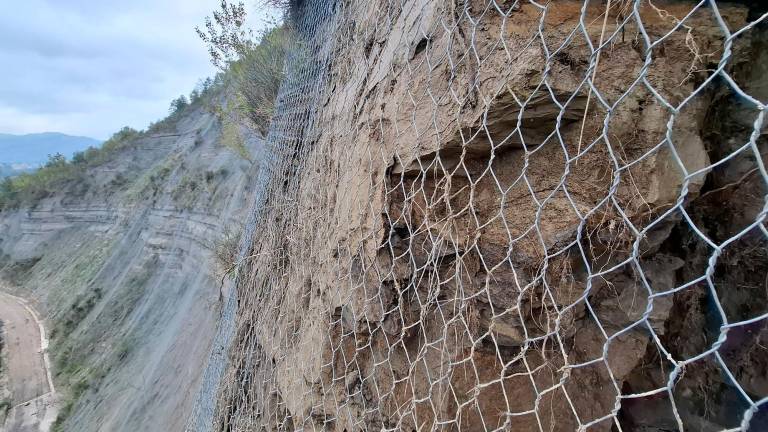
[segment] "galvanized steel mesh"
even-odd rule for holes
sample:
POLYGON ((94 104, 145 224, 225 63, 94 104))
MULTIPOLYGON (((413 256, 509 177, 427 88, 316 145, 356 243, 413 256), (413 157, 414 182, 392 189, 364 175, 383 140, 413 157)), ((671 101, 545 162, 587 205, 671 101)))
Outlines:
POLYGON ((213 430, 472 430, 580 431, 589 430, 762 430, 768 422, 768 253, 766 249, 766 129, 768 20, 761 6, 710 1, 360 1, 302 1, 291 12, 296 41, 267 141, 270 152, 243 252, 236 293, 226 314, 228 359, 212 360, 222 373, 216 400, 207 406, 213 430))

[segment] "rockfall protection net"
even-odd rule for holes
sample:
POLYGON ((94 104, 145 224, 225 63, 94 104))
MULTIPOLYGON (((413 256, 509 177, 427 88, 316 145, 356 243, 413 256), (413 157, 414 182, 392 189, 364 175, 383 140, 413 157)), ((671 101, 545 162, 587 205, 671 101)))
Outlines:
POLYGON ((293 2, 292 24, 296 40, 268 138, 270 154, 242 257, 244 262, 225 322, 228 360, 215 360, 221 381, 207 421, 214 430, 472 430, 568 431, 573 430, 762 430, 768 423, 768 234, 766 227, 765 111, 768 100, 768 19, 761 5, 707 1, 514 1, 488 0, 316 1, 293 2))

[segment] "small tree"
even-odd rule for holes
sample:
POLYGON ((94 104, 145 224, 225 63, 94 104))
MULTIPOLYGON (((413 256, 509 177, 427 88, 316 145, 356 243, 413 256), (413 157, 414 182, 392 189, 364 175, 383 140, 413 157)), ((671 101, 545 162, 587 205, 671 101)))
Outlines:
POLYGON ((7 177, 0 182, 0 210, 7 208, 12 207, 17 200, 18 196, 18 189, 15 184, 11 177, 7 177))
MULTIPOLYGON (((275 100, 283 77, 283 70, 286 53, 291 43, 290 31, 287 27, 272 21, 270 29, 263 32, 259 38, 255 38, 252 30, 245 26, 246 10, 244 2, 232 3, 226 0, 221 0, 219 10, 214 11, 212 17, 206 17, 204 29, 196 28, 198 34, 208 47, 212 63, 220 69, 234 86, 236 92, 235 109, 230 111, 234 120, 247 119, 262 135, 266 134, 275 109, 275 100)), ((261 4, 286 7, 299 2, 293 1, 260 0, 261 4)))
POLYGON ((44 164, 45 168, 59 168, 67 165, 67 161, 65 156, 58 152, 53 155, 48 155, 48 161, 44 164))
POLYGON ((186 96, 182 95, 172 101, 170 107, 169 111, 171 115, 181 112, 189 106, 189 102, 186 96))
POLYGON ((72 161, 73 164, 77 165, 81 165, 86 163, 87 161, 85 154, 86 153, 81 151, 73 154, 72 161))
POLYGON ((205 30, 199 27, 195 29, 200 38, 207 44, 212 63, 221 70, 225 70, 228 63, 236 60, 248 51, 253 44, 253 32, 248 28, 244 27, 247 11, 243 2, 231 3, 226 0, 220 0, 219 10, 214 11, 211 17, 205 17, 205 30))
POLYGON ((198 102, 201 96, 201 95, 200 91, 196 88, 191 91, 189 99, 191 105, 197 102, 198 102))
POLYGON ((212 78, 208 77, 201 83, 201 93, 203 94, 207 94, 212 88, 214 84, 214 80, 212 78))
MULTIPOLYGON (((140 132, 128 126, 125 126, 117 132, 112 135, 106 142, 102 144, 101 150, 108 152, 117 150, 125 146, 125 145, 139 136, 140 132)), ((86 152, 86 158, 87 160, 89 155, 86 152)))

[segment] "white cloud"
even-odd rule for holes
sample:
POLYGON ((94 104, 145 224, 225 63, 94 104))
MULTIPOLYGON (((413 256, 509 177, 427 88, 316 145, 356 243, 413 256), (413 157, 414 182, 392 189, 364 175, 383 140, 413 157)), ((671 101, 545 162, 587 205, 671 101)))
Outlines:
MULTIPOLYGON (((126 1, 88 0, 28 0, 24 2, 0 0, 0 130, 0 132, 17 133, 56 131, 104 139, 124 125, 141 128, 166 115, 170 100, 181 94, 188 94, 198 80, 216 72, 209 62, 206 49, 195 33, 194 27, 203 23, 204 17, 217 7, 219 0, 140 0, 126 1)), ((253 12, 255 26, 261 25, 263 12, 253 12)))

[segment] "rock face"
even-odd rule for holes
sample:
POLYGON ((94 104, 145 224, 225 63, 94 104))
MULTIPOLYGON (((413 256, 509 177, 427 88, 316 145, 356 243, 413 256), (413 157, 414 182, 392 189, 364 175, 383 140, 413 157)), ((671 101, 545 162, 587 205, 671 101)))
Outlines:
MULTIPOLYGON (((14 284, 18 295, 33 299, 45 316, 51 341, 50 353, 60 397, 60 412, 69 413, 59 424, 68 431, 157 431, 182 430, 190 414, 219 316, 223 280, 213 260, 215 245, 231 232, 237 232, 251 203, 251 183, 257 167, 240 159, 221 145, 219 121, 201 109, 195 109, 181 117, 175 131, 143 135, 102 164, 87 169, 92 184, 85 193, 70 184, 33 207, 0 213, 0 274, 6 282, 14 284)), ((260 151, 260 141, 250 142, 250 151, 260 151)))
MULTIPOLYGON (((291 170, 275 170, 264 201, 270 204, 257 222, 248 263, 238 286, 238 314, 228 370, 218 400, 217 430, 522 430, 673 430, 717 430, 765 423, 768 374, 766 273, 764 130, 766 23, 759 6, 709 5, 683 1, 611 2, 584 2, 442 1, 372 2, 351 0, 342 4, 326 24, 315 18, 328 2, 298 2, 294 14, 302 47, 324 45, 333 53, 328 63, 307 61, 328 72, 319 84, 322 94, 308 124, 294 123, 304 136, 289 142, 270 134, 278 161, 291 170)), ((300 109, 286 97, 282 109, 300 109)))

